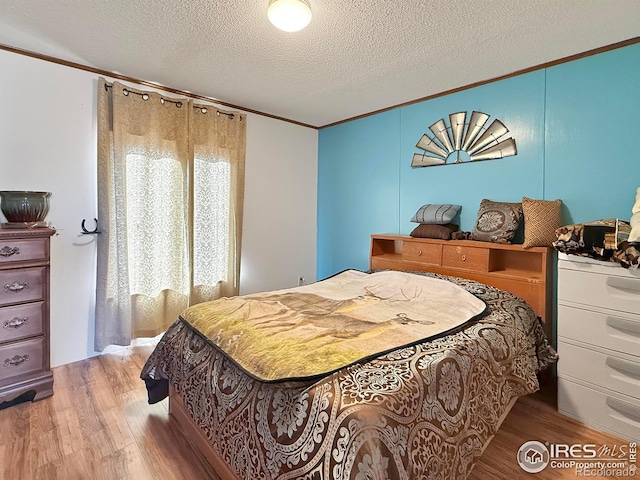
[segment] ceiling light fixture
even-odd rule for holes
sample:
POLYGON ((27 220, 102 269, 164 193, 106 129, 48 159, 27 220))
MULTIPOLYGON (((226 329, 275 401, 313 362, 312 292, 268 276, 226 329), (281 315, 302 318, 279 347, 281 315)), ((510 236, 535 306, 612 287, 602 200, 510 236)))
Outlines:
POLYGON ((311 22, 312 14, 310 5, 307 0, 270 0, 268 11, 268 18, 272 24, 281 30, 288 32, 293 32, 298 31, 306 27, 311 22))

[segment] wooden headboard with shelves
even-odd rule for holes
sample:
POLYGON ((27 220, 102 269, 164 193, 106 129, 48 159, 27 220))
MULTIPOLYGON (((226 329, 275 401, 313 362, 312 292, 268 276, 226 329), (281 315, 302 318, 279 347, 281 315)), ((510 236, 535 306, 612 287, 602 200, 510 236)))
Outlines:
POLYGON ((534 247, 525 249, 520 245, 502 244, 465 240, 445 240, 418 238, 396 235, 376 234, 371 236, 370 268, 430 272, 470 279, 508 291, 525 300, 542 320, 543 328, 552 345, 556 346, 555 331, 553 324, 553 300, 552 295, 554 250, 549 247, 534 247))

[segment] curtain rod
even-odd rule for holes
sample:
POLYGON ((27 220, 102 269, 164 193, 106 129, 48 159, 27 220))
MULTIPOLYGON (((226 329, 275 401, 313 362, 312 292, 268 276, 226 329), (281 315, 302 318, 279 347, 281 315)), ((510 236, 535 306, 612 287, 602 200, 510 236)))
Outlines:
MULTIPOLYGON (((123 95, 128 96, 130 93, 141 96, 143 100, 148 100, 150 94, 146 93, 142 93, 131 90, 124 88, 123 91, 123 95)), ((184 102, 163 97, 162 94, 160 99, 161 103, 169 102, 175 104, 177 108, 181 108, 184 102)), ((229 120, 233 120, 235 118, 235 114, 231 112, 226 112, 216 108, 216 116, 225 115, 229 120)), ((203 106, 193 105, 193 108, 198 109, 204 114, 208 113, 208 108, 203 106)), ((105 91, 113 87, 113 83, 105 83, 104 85, 105 91)), ((238 121, 242 121, 242 116, 241 114, 238 121)))

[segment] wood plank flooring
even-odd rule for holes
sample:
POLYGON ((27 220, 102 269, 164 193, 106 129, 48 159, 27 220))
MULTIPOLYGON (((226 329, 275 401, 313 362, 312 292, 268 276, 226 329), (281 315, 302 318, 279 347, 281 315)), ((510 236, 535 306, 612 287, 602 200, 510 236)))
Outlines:
POLYGON ((194 479, 219 479, 209 465, 194 451, 169 419, 167 400, 155 405, 148 405, 144 383, 139 377, 140 371, 154 345, 131 348, 55 368, 54 373, 54 396, 37 402, 19 404, 0 411, 0 480, 15 480, 45 479, 49 480, 194 479))
MULTIPOLYGON (((554 469, 548 466, 543 471, 536 474, 529 474, 520 469, 517 463, 517 453, 521 445, 527 441, 536 440, 542 443, 567 444, 628 445, 628 441, 622 440, 611 435, 593 430, 576 421, 557 412, 555 402, 555 391, 545 390, 535 394, 520 398, 516 403, 501 427, 479 461, 475 466, 468 480, 511 480, 515 479, 532 480, 578 480, 575 469, 554 469)), ((631 477, 593 476, 588 478, 606 480, 640 478, 640 474, 631 477)))
MULTIPOLYGON (((0 480, 58 479, 62 480, 185 479, 220 479, 203 458, 191 449, 185 438, 169 418, 167 400, 155 405, 148 405, 144 385, 138 375, 154 345, 145 345, 131 348, 55 368, 53 397, 34 403, 24 403, 0 410, 0 480)), ((470 480, 528 479, 537 480, 576 479, 574 471, 548 469, 534 476, 523 472, 516 463, 516 452, 525 441, 534 440, 562 443, 595 443, 622 444, 621 440, 591 430, 572 420, 560 415, 538 394, 519 400, 472 473, 470 480)))

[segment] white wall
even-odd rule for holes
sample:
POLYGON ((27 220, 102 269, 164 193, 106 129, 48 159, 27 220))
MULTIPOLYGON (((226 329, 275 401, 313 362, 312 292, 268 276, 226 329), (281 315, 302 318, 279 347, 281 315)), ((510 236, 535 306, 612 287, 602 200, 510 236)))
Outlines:
MULTIPOLYGON (((97 75, 68 67, 0 50, 0 190, 42 190, 52 192, 50 214, 46 217, 58 231, 52 239, 51 260, 51 363, 55 366, 93 356, 96 252, 95 237, 80 234, 80 221, 87 218, 87 227, 91 229, 96 212, 96 99, 97 75)), ((246 172, 241 283, 241 293, 294 286, 300 274, 310 281, 315 279, 316 255, 317 130, 248 113, 246 172)))
POLYGON ((316 228, 318 131, 255 115, 247 123, 251 141, 247 142, 243 241, 241 267, 241 294, 287 287, 297 285, 297 280, 300 275, 309 283, 316 280, 316 228))

